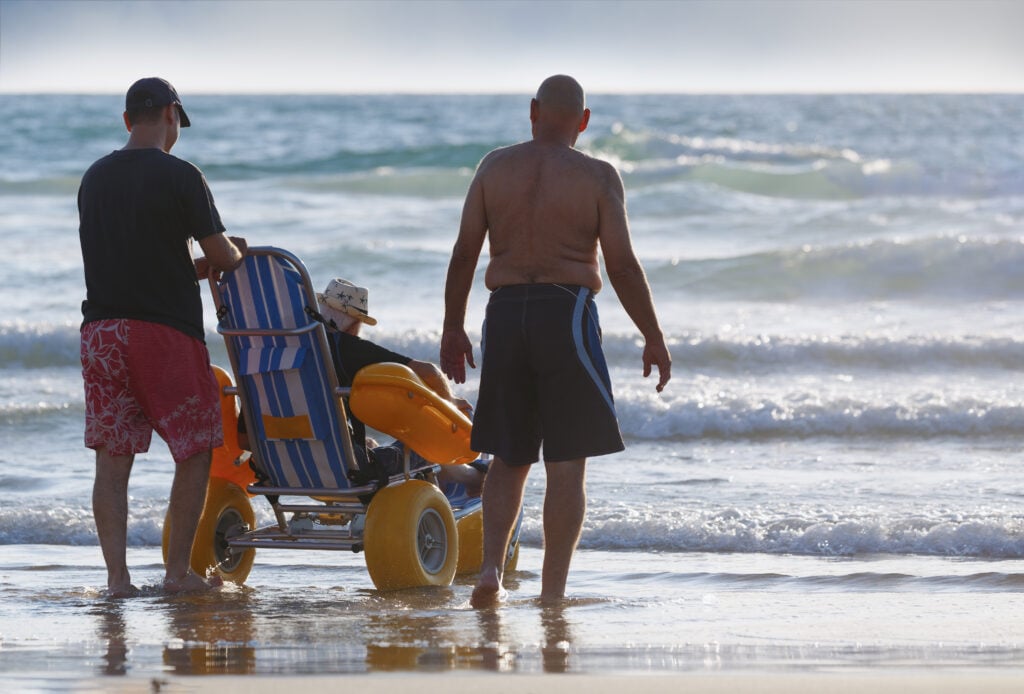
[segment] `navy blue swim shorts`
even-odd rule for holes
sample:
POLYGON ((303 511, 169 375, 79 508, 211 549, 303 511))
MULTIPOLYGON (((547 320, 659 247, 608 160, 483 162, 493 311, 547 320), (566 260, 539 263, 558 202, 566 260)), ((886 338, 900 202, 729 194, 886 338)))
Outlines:
POLYGON ((610 380, 601 345, 601 333, 592 289, 575 285, 533 284, 500 287, 492 292, 487 307, 483 333, 480 391, 472 429, 472 449, 496 455, 510 465, 537 463, 542 444, 544 461, 555 462, 612 453, 625 449, 616 418, 610 380))

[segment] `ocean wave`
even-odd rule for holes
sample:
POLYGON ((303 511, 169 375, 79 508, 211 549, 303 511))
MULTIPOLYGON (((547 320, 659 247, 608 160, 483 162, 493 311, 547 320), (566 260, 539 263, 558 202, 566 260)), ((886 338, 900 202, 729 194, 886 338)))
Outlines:
MULTIPOLYGON (((957 397, 938 391, 886 397, 884 393, 872 396, 833 394, 823 397, 812 385, 798 384, 792 393, 774 391, 764 395, 748 395, 740 389, 722 391, 717 384, 704 393, 674 381, 672 391, 686 390, 686 395, 674 397, 653 396, 653 386, 640 391, 623 387, 616 388, 616 407, 620 429, 625 438, 640 441, 664 441, 731 440, 755 441, 872 439, 877 440, 983 439, 1018 440, 1024 437, 1024 401, 1005 401, 1007 396, 979 397, 957 397)), ((75 391, 26 396, 0 405, 0 424, 15 431, 27 427, 35 429, 61 425, 71 417, 77 421, 84 414, 84 406, 77 375, 68 377, 67 385, 75 391)), ((460 390, 460 394, 474 402, 477 391, 471 386, 460 390)))
MULTIPOLYGON (((767 96, 763 97, 599 95, 594 102, 595 116, 578 144, 582 150, 618 164, 632 189, 680 179, 739 193, 798 200, 827 200, 899 195, 970 197, 1024 194, 1020 147, 1013 136, 1021 108, 1019 95, 955 96, 767 96)), ((218 96, 193 96, 190 106, 205 126, 183 137, 175 152, 200 166, 214 185, 265 180, 304 186, 312 179, 352 176, 370 182, 375 172, 433 171, 443 176, 474 169, 486 152, 524 138, 523 97, 510 95, 218 96), (249 129, 232 128, 241 118, 249 118, 249 129), (253 147, 253 133, 259 133, 259 147, 253 147)), ((0 106, 12 127, 1 134, 0 195, 72 194, 78 177, 93 161, 121 144, 110 111, 117 108, 109 96, 14 95, 0 106), (32 114, 57 112, 70 127, 41 136, 44 128, 32 114)))
POLYGON ((322 146, 315 152, 288 152, 277 158, 258 158, 251 160, 212 160, 203 166, 204 173, 213 180, 248 180, 265 177, 282 178, 294 175, 309 176, 332 176, 344 174, 390 171, 401 172, 423 170, 473 170, 484 155, 499 143, 462 143, 454 144, 437 142, 423 145, 383 147, 374 150, 338 149, 324 153, 322 146))
POLYGON ((306 173, 297 174, 286 178, 274 178, 268 183, 281 191, 293 191, 316 194, 355 194, 433 199, 459 198, 464 195, 474 171, 471 167, 446 168, 398 168, 383 165, 369 170, 352 173, 341 173, 319 176, 306 173))
MULTIPOLYGON (((631 196, 678 182, 709 185, 737 193, 795 200, 845 201, 872 197, 901 196, 985 198, 1024 195, 1024 175, 980 178, 975 176, 957 180, 932 178, 914 162, 880 159, 868 162, 851 161, 845 158, 816 160, 802 165, 753 162, 716 155, 630 162, 598 150, 593 154, 618 166, 631 196)), ((370 193, 380 195, 461 198, 481 157, 488 151, 481 146, 464 146, 448 153, 443 145, 432 149, 370 153, 341 152, 328 157, 283 159, 277 162, 235 162, 212 160, 200 166, 214 187, 245 183, 259 183, 273 188, 278 195, 294 192, 370 193)), ((87 164, 78 172, 42 173, 32 176, 0 176, 0 196, 23 196, 30 195, 74 197, 87 164)))
POLYGON ((633 581, 701 584, 721 588, 737 588, 747 590, 851 591, 892 591, 905 590, 950 591, 1024 591, 1024 573, 985 572, 968 574, 915 575, 900 573, 862 572, 802 576, 774 573, 698 572, 690 573, 668 572, 633 573, 622 576, 622 580, 633 581))
MULTIPOLYGON (((789 372, 925 372, 949 369, 978 371, 1024 370, 1024 338, 972 335, 957 336, 907 335, 901 337, 814 334, 802 335, 722 335, 697 332, 681 332, 667 335, 674 359, 692 373, 719 374, 755 374, 789 372)), ((36 369, 80 366, 78 326, 14 322, 0 324, 0 368, 36 369)), ((388 331, 378 328, 372 340, 417 360, 437 362, 439 336, 436 330, 388 331)), ((603 342, 604 355, 611 366, 630 367, 637 363, 642 341, 637 333, 604 333, 603 342)), ((228 362, 222 338, 210 329, 206 337, 214 363, 228 362)))
POLYGON ((792 394, 755 395, 713 390, 705 395, 698 393, 666 398, 656 397, 646 392, 617 392, 615 405, 624 436, 642 440, 744 439, 749 440, 827 438, 835 439, 856 438, 926 439, 939 437, 960 438, 1018 438, 1024 436, 1024 401, 1000 403, 973 397, 954 397, 941 393, 913 394, 888 397, 883 393, 875 399, 839 394, 823 396, 809 388, 792 394))
MULTIPOLYGON (((87 504, 45 507, 35 506, 17 508, 12 505, 0 510, 0 545, 31 544, 80 545, 98 545, 93 512, 87 504)), ((154 533, 150 523, 139 519, 133 513, 129 530, 129 546, 160 544, 162 540, 162 525, 158 527, 158 532, 154 533)))
MULTIPOLYGON (((723 137, 695 137, 632 131, 622 128, 581 145, 582 151, 615 164, 632 194, 678 182, 703 184, 738 193, 795 200, 847 200, 893 196, 976 198, 1024 195, 1024 173, 1020 169, 961 171, 932 170, 912 158, 866 156, 850 148, 811 144, 792 144, 723 137)), ((215 186, 259 182, 280 191, 360 193, 458 198, 464 194, 466 182, 484 155, 509 142, 489 141, 452 143, 439 141, 423 144, 395 144, 372 149, 340 146, 326 149, 320 144, 256 155, 247 149, 202 148, 195 162, 215 186)), ((23 171, 0 172, 0 195, 73 196, 89 161, 59 170, 31 167, 23 171)))
POLYGON ((34 177, 16 178, 10 178, 0 177, 0 196, 51 196, 67 198, 73 201, 79 187, 81 179, 81 174, 75 175, 42 175, 34 177))
MULTIPOLYGON (((897 516, 863 517, 853 514, 840 515, 811 511, 794 516, 756 509, 746 511, 732 508, 699 511, 658 508, 603 506, 592 503, 579 544, 584 549, 645 552, 691 552, 787 554, 828 557, 867 555, 916 555, 958 558, 1024 559, 1024 547, 1019 539, 1024 530, 1021 519, 996 515, 955 518, 941 516, 897 516)), ((92 512, 87 502, 40 507, 36 506, 0 509, 0 545, 30 544, 90 546, 98 544, 92 512)), ((160 546, 167 499, 134 498, 130 511, 128 545, 132 547, 160 546)), ((522 542, 528 546, 541 546, 543 534, 541 514, 529 513, 524 520, 522 542)), ((274 522, 268 506, 257 498, 254 508, 257 524, 264 525, 274 522)), ((827 584, 831 577, 819 577, 816 581, 827 584)))
MULTIPOLYGON (((755 374, 789 372, 801 373, 867 371, 907 373, 941 371, 945 369, 980 371, 1003 370, 1024 371, 1024 339, 974 336, 946 337, 911 335, 897 338, 849 335, 774 336, 769 334, 749 336, 726 336, 682 333, 670 336, 669 341, 674 360, 688 371, 698 373, 755 374)), ((607 359, 613 364, 625 364, 636 358, 640 345, 639 337, 624 335, 606 335, 603 343, 607 359)))
POLYGON ((749 162, 782 165, 796 165, 823 160, 844 160, 859 164, 863 158, 853 149, 813 144, 770 142, 726 136, 687 136, 652 130, 631 129, 620 122, 613 125, 610 133, 595 138, 588 146, 596 153, 608 154, 625 163, 644 161, 695 160, 709 158, 726 159, 738 162, 749 162))
MULTIPOLYGON (((941 515, 905 517, 886 515, 871 517, 848 514, 837 517, 810 511, 804 514, 788 516, 759 510, 720 509, 708 511, 622 509, 592 509, 584 528, 579 546, 590 549, 645 551, 765 553, 836 557, 877 554, 988 558, 989 559, 1024 558, 1024 546, 1019 540, 1024 527, 1021 519, 997 515, 968 518, 948 518, 941 515)), ((524 541, 538 546, 542 539, 542 527, 539 519, 530 517, 524 525, 524 541)))
POLYGON ((855 301, 895 299, 980 301, 1024 299, 1024 273, 1018 271, 1024 261, 1024 240, 1015 238, 984 238, 950 235, 908 240, 872 240, 838 246, 809 245, 723 258, 672 259, 648 262, 648 273, 653 283, 669 291, 705 297, 777 302, 816 301, 855 301))
POLYGON ((39 429, 49 426, 55 426, 64 421, 70 416, 84 417, 85 408, 83 399, 79 393, 73 398, 64 395, 48 396, 50 400, 43 400, 35 399, 29 402, 6 402, 0 405, 0 426, 10 427, 17 429, 24 427, 39 429))
MULTIPOLYGON (((13 369, 44 369, 52 367, 71 367, 80 368, 80 330, 78 324, 33 323, 25 321, 0 322, 0 368, 13 369)), ((374 341, 413 358, 436 362, 438 357, 439 334, 435 331, 410 331, 390 332, 379 330, 373 337, 374 341)), ((223 338, 207 325, 206 341, 210 349, 212 362, 227 365, 227 359, 223 338)))
MULTIPOLYGON (((355 161, 345 165, 331 166, 330 162, 311 162, 283 163, 279 166, 232 164, 214 164, 205 168, 204 173, 216 193, 234 186, 258 186, 269 191, 279 200, 284 200, 295 194, 356 194, 433 199, 460 198, 464 195, 476 163, 448 167, 410 164, 403 166, 368 160, 362 168, 355 161)), ((81 181, 81 173, 71 175, 44 175, 22 178, 0 178, 0 196, 24 197, 29 196, 56 197, 74 201, 81 181)))
POLYGON ((611 135, 598 138, 590 145, 591 153, 616 165, 625 177, 630 189, 640 190, 674 181, 693 181, 707 183, 745 193, 799 199, 848 199, 860 197, 863 177, 892 169, 891 161, 862 162, 859 155, 852 150, 812 145, 794 145, 762 142, 725 137, 691 137, 651 132, 634 132, 617 124, 611 135))
POLYGON ((597 138, 588 145, 591 154, 614 163, 632 188, 641 189, 674 181, 695 181, 742 193, 799 200, 841 200, 890 196, 952 196, 975 197, 1018 195, 1024 193, 1024 177, 1019 166, 1003 170, 927 165, 906 156, 871 156, 862 154, 853 148, 806 143, 765 141, 723 136, 687 136, 652 130, 631 130, 617 123, 611 133, 597 138))
POLYGON ((54 366, 80 366, 80 331, 78 325, 44 323, 40 324, 19 321, 0 323, 0 368, 20 367, 25 368, 44 368, 54 366))

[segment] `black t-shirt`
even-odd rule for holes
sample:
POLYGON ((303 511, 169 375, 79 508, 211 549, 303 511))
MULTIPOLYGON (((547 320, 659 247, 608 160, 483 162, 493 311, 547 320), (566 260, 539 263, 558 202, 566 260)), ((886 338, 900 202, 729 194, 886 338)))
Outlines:
POLYGON ((83 176, 78 195, 81 246, 84 261, 87 297, 82 306, 84 323, 109 318, 139 319, 168 325, 204 342, 205 335, 201 297, 191 252, 191 239, 198 240, 225 230, 202 172, 195 165, 157 149, 118 150, 95 162, 83 176))
MULTIPOLYGON (((328 339, 340 387, 351 387, 356 373, 365 366, 386 362, 396 362, 407 366, 413 359, 387 349, 367 340, 345 333, 328 329, 328 339)), ((347 409, 353 432, 354 442, 358 445, 363 445, 365 441, 365 425, 347 409)))
POLYGON ((340 387, 351 387, 356 373, 366 366, 386 362, 396 362, 406 366, 413 360, 409 357, 402 355, 369 341, 349 334, 328 329, 328 334, 330 347, 338 378, 340 387))

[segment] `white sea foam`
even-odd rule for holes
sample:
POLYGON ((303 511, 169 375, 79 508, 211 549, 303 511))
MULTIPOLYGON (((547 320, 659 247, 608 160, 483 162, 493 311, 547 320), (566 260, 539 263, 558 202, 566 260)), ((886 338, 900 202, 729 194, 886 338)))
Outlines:
MULTIPOLYGON (((816 372, 843 369, 862 371, 914 371, 954 369, 985 370, 1024 370, 1024 339, 966 333, 960 336, 913 334, 893 337, 852 334, 829 335, 825 334, 706 334, 695 330, 667 334, 674 356, 690 372, 757 374, 782 371, 816 372)), ((33 324, 25 322, 0 323, 0 369, 30 369, 80 366, 78 325, 33 324)), ((437 362, 439 337, 436 330, 390 330, 379 328, 371 335, 374 341, 413 358, 437 362)), ((610 365, 628 367, 636 362, 642 343, 639 333, 606 333, 603 338, 603 348, 610 365)), ((215 362, 224 360, 222 338, 211 330, 206 335, 215 362)))
MULTIPOLYGON (((581 540, 581 546, 594 549, 642 549, 647 551, 724 552, 841 556, 883 554, 912 554, 956 557, 968 556, 1004 559, 1024 557, 1024 548, 1019 539, 1024 526, 1019 518, 1007 518, 1001 514, 951 518, 940 513, 909 516, 881 510, 875 515, 835 514, 819 509, 807 509, 801 514, 786 514, 764 509, 726 508, 712 511, 668 510, 592 511, 581 540)), ((535 520, 526 525, 526 538, 533 544, 541 541, 539 524, 535 520)))
POLYGON ((814 437, 897 438, 915 439, 941 437, 995 437, 1016 439, 1024 435, 1024 403, 1018 401, 997 406, 977 397, 947 401, 940 396, 911 398, 888 402, 858 400, 854 397, 820 398, 798 396, 788 400, 721 394, 708 400, 681 396, 664 403, 645 397, 618 397, 617 404, 621 429, 626 436, 647 440, 740 439, 781 439, 814 437))
MULTIPOLYGON (((579 544, 584 549, 659 552, 764 553, 832 557, 895 554, 1012 559, 1024 558, 1024 548, 1019 539, 1024 527, 1020 519, 994 514, 952 518, 937 512, 926 516, 880 511, 878 515, 862 516, 811 508, 799 513, 761 509, 722 508, 702 511, 606 506, 594 501, 579 544)), ((0 546, 14 544, 67 545, 98 545, 91 509, 85 504, 71 503, 48 509, 0 509, 0 546)), ((160 546, 166 500, 143 501, 133 500, 130 519, 129 547, 160 546)), ((524 522, 522 542, 531 547, 542 546, 541 514, 532 512, 524 522)), ((274 522, 265 502, 253 500, 259 525, 274 522)))

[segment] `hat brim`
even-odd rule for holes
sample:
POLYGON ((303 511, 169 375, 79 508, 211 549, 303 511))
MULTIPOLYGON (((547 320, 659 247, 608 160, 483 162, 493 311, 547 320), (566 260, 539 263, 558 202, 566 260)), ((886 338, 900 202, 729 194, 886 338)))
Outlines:
POLYGON ((335 303, 334 298, 321 293, 316 293, 317 300, 334 310, 342 312, 355 319, 370 325, 377 325, 376 319, 363 312, 358 309, 347 304, 335 303))
POLYGON ((367 314, 362 312, 355 308, 350 306, 345 306, 341 308, 334 306, 331 308, 335 308, 360 321, 372 325, 377 325, 377 320, 367 314))
POLYGON ((174 104, 177 108, 180 118, 180 123, 181 127, 190 127, 190 120, 181 104, 179 103, 174 104))

